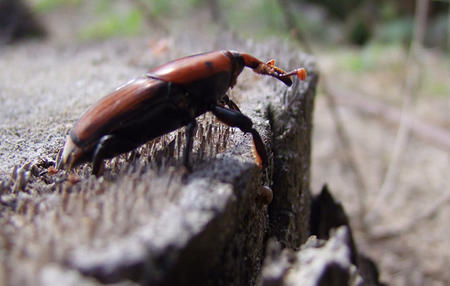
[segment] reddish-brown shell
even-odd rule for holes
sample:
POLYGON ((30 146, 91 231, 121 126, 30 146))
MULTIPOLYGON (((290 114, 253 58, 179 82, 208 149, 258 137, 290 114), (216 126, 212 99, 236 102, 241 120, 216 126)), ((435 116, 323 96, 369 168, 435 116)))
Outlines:
POLYGON ((232 65, 231 58, 234 56, 228 51, 216 51, 187 57, 175 60, 161 66, 155 68, 149 71, 149 76, 177 84, 185 84, 190 83, 207 78, 214 74, 222 72, 230 72, 232 69, 232 65))
POLYGON ((118 88, 112 93, 101 99, 84 113, 74 127, 71 134, 75 144, 81 147, 95 141, 102 135, 106 134, 111 128, 118 127, 119 123, 117 119, 133 111, 141 106, 142 102, 147 101, 155 95, 155 90, 159 88, 160 81, 151 78, 143 77, 133 80, 118 88))

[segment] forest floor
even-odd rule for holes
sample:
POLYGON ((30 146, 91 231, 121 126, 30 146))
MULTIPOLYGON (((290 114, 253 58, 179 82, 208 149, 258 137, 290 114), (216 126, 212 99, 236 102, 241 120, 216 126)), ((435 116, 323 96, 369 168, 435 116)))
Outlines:
MULTIPOLYGON (((319 90, 315 106, 311 191, 316 194, 326 182, 333 193, 345 206, 355 230, 357 242, 361 250, 373 258, 379 265, 382 280, 392 285, 450 285, 450 251, 448 240, 450 229, 448 222, 450 215, 450 192, 449 188, 450 148, 446 141, 450 133, 450 89, 448 81, 450 77, 450 64, 447 56, 434 51, 425 51, 421 66, 421 82, 411 105, 406 111, 414 123, 403 142, 396 143, 404 93, 407 53, 403 47, 380 47, 374 46, 362 50, 349 47, 330 48, 316 51, 321 73, 321 80, 326 79, 329 88, 335 96, 337 110, 350 140, 352 152, 364 183, 363 187, 355 181, 355 176, 347 158, 348 151, 338 139, 334 118, 327 103, 323 88, 319 90), (392 155, 395 148, 400 150, 397 163, 392 164, 392 155), (386 181, 388 169, 392 175, 386 181), (389 111, 388 115, 378 110, 389 111)), ((28 79, 20 79, 20 70, 34 68, 37 76, 31 80, 36 93, 40 93, 37 82, 42 82, 41 90, 45 90, 45 85, 58 84, 69 91, 80 83, 74 78, 55 84, 45 77, 58 72, 51 67, 57 64, 75 64, 68 59, 51 59, 55 49, 67 49, 70 56, 73 32, 82 24, 73 14, 62 14, 44 19, 52 35, 42 44, 57 47, 50 49, 31 50, 17 46, 17 51, 0 54, 2 65, 14 65, 7 69, 0 69, 0 102, 2 106, 0 117, 0 154, 1 158, 0 179, 11 173, 12 163, 19 165, 25 162, 20 156, 20 144, 25 144, 27 134, 19 134, 17 130, 28 132, 20 123, 29 124, 37 118, 36 129, 54 145, 61 145, 63 138, 52 133, 65 133, 71 122, 61 122, 52 130, 45 129, 46 124, 38 121, 57 121, 58 103, 53 104, 48 101, 54 97, 21 98, 20 93, 28 79), (36 56, 46 59, 44 66, 28 65, 26 60, 36 56), (7 96, 12 90, 17 94, 14 98, 7 96), (5 139, 18 137, 23 136, 10 143, 5 139), (27 105, 32 104, 36 107, 31 113, 27 105)), ((103 88, 102 79, 107 71, 99 69, 91 82, 91 92, 97 92, 103 88)), ((159 45, 175 45, 172 37, 152 35, 153 47, 156 52, 159 45)), ((100 52, 87 55, 93 63, 101 65, 109 56, 100 52)), ((49 147, 41 142, 30 142, 35 146, 28 151, 35 155, 49 147)), ((128 73, 132 70, 116 73, 118 80, 128 73)), ((126 42, 122 38, 123 54, 127 51, 126 42)), ((65 110, 71 114, 79 114, 80 110, 65 110)), ((111 68, 118 59, 113 59, 107 68, 111 68)), ((74 77, 80 72, 74 66, 74 77)), ((193 29, 202 29, 200 24, 193 29)), ((126 59, 136 62, 140 59, 126 59)), ((17 45, 28 45, 24 42, 17 45)))
POLYGON ((450 64, 447 55, 425 50, 420 69, 420 81, 411 104, 404 111, 411 123, 406 139, 397 143, 401 118, 403 99, 405 95, 405 76, 407 72, 407 52, 402 47, 374 47, 361 50, 346 47, 332 50, 317 52, 322 74, 337 103, 337 109, 349 138, 354 157, 365 186, 365 189, 355 179, 355 174, 349 165, 347 157, 348 152, 337 139, 336 125, 322 90, 316 99, 312 164, 312 190, 317 193, 325 181, 345 207, 352 221, 360 248, 376 260, 380 267, 382 280, 394 285, 449 285, 450 274, 446 269, 450 262, 450 250, 448 246, 450 207, 449 171, 450 167, 450 148, 448 144, 450 136, 450 93, 448 79, 450 75, 450 64), (399 149, 397 163, 393 163, 394 149, 399 149), (392 174, 389 180, 385 178, 388 172, 392 174))

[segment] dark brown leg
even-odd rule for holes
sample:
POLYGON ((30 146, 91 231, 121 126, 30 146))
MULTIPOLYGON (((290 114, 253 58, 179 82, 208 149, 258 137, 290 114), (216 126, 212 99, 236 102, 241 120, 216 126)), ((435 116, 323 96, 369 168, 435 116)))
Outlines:
POLYGON ((236 103, 231 100, 228 96, 225 96, 224 99, 225 104, 228 105, 229 108, 233 110, 241 112, 239 108, 236 103))
POLYGON ((190 171, 192 170, 190 163, 190 155, 192 148, 193 143, 193 139, 197 125, 195 118, 194 120, 189 123, 186 127, 186 144, 185 151, 183 155, 183 163, 186 168, 190 171))
POLYGON ((115 135, 104 135, 99 141, 93 153, 92 158, 92 173, 98 177, 100 175, 103 164, 103 159, 110 158, 114 156, 134 149, 136 145, 136 143, 122 137, 115 135))
POLYGON ((111 135, 107 135, 102 137, 96 147, 93 154, 92 161, 92 174, 93 174, 98 177, 103 166, 103 159, 105 158, 105 154, 107 150, 107 145, 115 139, 115 137, 111 135))
POLYGON ((248 132, 252 134, 253 139, 253 143, 256 153, 256 160, 259 165, 264 168, 267 167, 268 163, 267 155, 266 153, 264 144, 258 132, 253 128, 253 124, 250 118, 243 114, 239 111, 235 110, 227 109, 220 106, 214 106, 211 111, 219 120, 232 127, 236 127, 240 128, 244 132, 248 132))

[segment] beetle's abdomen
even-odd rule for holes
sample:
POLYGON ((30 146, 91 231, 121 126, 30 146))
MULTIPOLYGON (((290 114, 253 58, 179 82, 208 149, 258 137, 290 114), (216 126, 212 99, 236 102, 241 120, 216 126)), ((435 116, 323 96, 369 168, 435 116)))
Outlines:
POLYGON ((115 90, 115 91, 101 99, 84 113, 72 130, 70 135, 75 144, 80 147, 84 147, 96 142, 100 138, 104 135, 110 133, 115 129, 120 128, 123 121, 137 110, 148 104, 153 105, 157 105, 166 100, 163 93, 158 93, 159 89, 166 88, 167 84, 162 81, 145 77, 143 77, 131 81, 115 90))

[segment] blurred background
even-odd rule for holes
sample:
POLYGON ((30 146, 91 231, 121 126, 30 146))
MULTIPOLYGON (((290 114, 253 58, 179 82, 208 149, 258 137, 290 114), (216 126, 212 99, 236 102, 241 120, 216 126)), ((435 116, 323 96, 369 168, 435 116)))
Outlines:
POLYGON ((154 56, 176 46, 178 36, 209 35, 203 39, 214 39, 218 44, 225 39, 222 34, 230 34, 237 38, 261 42, 274 39, 295 49, 315 55, 320 71, 320 84, 316 100, 314 127, 311 184, 312 193, 318 193, 325 182, 346 208, 351 220, 359 247, 379 264, 382 281, 395 285, 450 285, 450 247, 448 238, 450 234, 450 179, 450 4, 449 0, 242 0, 94 0, 0 0, 0 58, 2 46, 15 47, 39 40, 45 45, 63 47, 88 45, 93 42, 121 39, 147 39, 149 50, 154 56))

